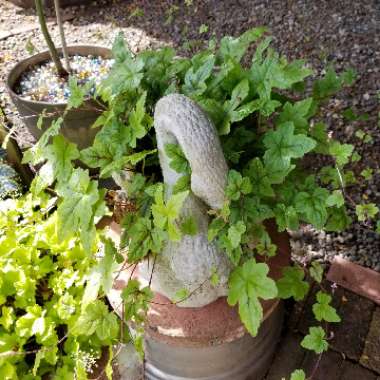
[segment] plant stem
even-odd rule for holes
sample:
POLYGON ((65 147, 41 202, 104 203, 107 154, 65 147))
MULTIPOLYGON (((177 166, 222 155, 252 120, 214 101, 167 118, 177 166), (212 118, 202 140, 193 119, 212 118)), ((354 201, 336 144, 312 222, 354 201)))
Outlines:
POLYGON ((57 22, 59 29, 60 36, 62 49, 65 61, 66 69, 69 73, 71 71, 68 53, 67 50, 67 46, 64 31, 63 23, 62 21, 59 0, 54 0, 54 4, 55 8, 57 22))
POLYGON ((42 33, 48 46, 50 53, 52 59, 56 67, 59 76, 63 77, 68 75, 67 71, 63 67, 61 62, 57 51, 53 41, 49 33, 46 22, 42 4, 42 0, 35 0, 36 9, 42 33))
POLYGON ((7 160, 16 170, 21 177, 25 185, 29 186, 32 181, 34 176, 29 166, 22 163, 22 154, 21 150, 18 145, 16 140, 12 137, 11 133, 12 129, 8 120, 0 105, 0 142, 4 149, 6 149, 7 155, 7 160), (9 128, 7 131, 7 127, 9 128))

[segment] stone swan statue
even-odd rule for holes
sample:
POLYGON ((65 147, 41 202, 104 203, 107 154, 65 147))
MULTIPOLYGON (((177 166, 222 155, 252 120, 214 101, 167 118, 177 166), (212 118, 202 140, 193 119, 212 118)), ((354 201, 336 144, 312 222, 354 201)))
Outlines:
MULTIPOLYGON (((227 256, 212 243, 208 241, 207 235, 209 220, 207 212, 210 208, 219 210, 222 206, 225 198, 224 193, 227 180, 228 169, 216 129, 205 113, 195 102, 183 95, 177 94, 170 94, 159 100, 155 107, 154 120, 160 164, 167 189, 167 196, 171 195, 172 187, 181 175, 169 167, 170 160, 165 153, 165 145, 169 143, 178 144, 181 148, 191 168, 191 192, 182 206, 181 217, 191 216, 196 220, 198 231, 195 236, 183 235, 181 241, 177 242, 169 241, 161 253, 157 255, 151 282, 152 290, 161 294, 173 300, 181 289, 186 289, 189 296, 176 305, 180 307, 202 307, 227 294, 227 282, 231 267, 227 256), (217 273, 219 280, 217 285, 212 285, 210 279, 213 272, 217 273)), ((139 276, 146 281, 150 279, 153 267, 153 260, 146 260, 139 265, 139 276)))

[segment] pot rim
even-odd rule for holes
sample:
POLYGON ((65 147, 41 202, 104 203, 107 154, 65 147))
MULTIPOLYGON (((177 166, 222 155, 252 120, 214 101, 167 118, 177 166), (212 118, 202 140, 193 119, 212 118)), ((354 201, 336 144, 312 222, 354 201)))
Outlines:
MULTIPOLYGON (((44 51, 37 53, 19 61, 7 74, 6 78, 5 85, 7 91, 12 97, 16 97, 27 104, 34 105, 40 104, 39 105, 58 107, 65 107, 67 104, 67 102, 53 103, 42 101, 29 100, 20 95, 15 92, 13 88, 25 70, 21 71, 21 72, 11 84, 11 79, 19 69, 29 61, 33 61, 34 59, 38 58, 38 63, 51 59, 49 50, 44 50, 44 51)), ((103 55, 107 57, 107 52, 111 59, 111 49, 105 46, 97 45, 92 45, 76 44, 74 45, 69 45, 67 48, 70 54, 72 51, 75 55, 75 49, 90 48, 103 49, 106 54, 103 55)), ((62 47, 56 48, 60 54, 62 51, 62 47)))

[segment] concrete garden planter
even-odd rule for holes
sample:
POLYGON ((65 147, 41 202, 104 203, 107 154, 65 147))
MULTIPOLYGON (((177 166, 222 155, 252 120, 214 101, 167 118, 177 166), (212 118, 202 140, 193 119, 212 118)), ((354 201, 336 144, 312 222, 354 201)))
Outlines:
MULTIPOLYGON (((44 131, 50 126, 52 122, 62 115, 66 107, 66 103, 52 103, 28 100, 22 97, 15 92, 15 88, 22 74, 31 67, 42 63, 50 59, 50 55, 48 51, 44 51, 28 58, 18 63, 10 72, 6 80, 7 90, 23 121, 30 132, 38 140, 44 131), (37 128, 37 123, 39 116, 44 110, 49 115, 43 119, 43 124, 41 129, 37 128)), ((81 107, 68 111, 64 119, 63 125, 61 129, 62 134, 72 142, 76 143, 80 149, 90 146, 98 130, 96 129, 91 129, 91 126, 100 114, 99 108, 94 102, 89 100, 84 103, 81 107)), ((110 58, 111 54, 110 50, 103 47, 82 45, 84 46, 72 46, 68 47, 68 54, 91 55, 100 56, 106 58, 110 58)))
MULTIPOLYGON (((242 324, 236 307, 232 308, 226 303, 226 297, 221 297, 209 304, 200 308, 190 307, 179 307, 173 304, 163 295, 156 293, 150 308, 145 328, 145 380, 261 380, 265 375, 271 363, 281 333, 283 321, 283 306, 280 300, 262 301, 264 313, 263 321, 256 338, 249 335, 242 324)), ((278 233, 275 225, 272 221, 267 227, 273 241, 278 247, 278 255, 267 262, 270 268, 270 277, 276 279, 280 278, 284 267, 290 264, 290 248, 288 235, 284 233, 278 233)), ((121 315, 121 291, 126 285, 130 277, 130 271, 125 271, 118 277, 110 294, 109 298, 117 313, 121 315)), ((125 377, 120 373, 121 380, 138 380, 125 377)), ((139 273, 135 271, 134 277, 139 277, 139 273)))

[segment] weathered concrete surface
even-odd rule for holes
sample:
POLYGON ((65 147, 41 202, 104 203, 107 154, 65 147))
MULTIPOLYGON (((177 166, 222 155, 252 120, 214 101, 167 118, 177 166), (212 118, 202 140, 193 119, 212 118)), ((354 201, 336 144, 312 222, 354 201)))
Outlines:
POLYGON ((167 154, 165 148, 167 144, 175 144, 179 145, 189 164, 191 171, 190 192, 184 202, 181 212, 181 219, 192 217, 198 227, 196 236, 183 235, 180 241, 167 241, 164 248, 157 257, 155 262, 146 260, 139 267, 140 276, 151 282, 152 290, 161 294, 172 300, 176 298, 177 293, 185 289, 190 296, 177 305, 181 307, 202 307, 227 294, 228 290, 227 284, 231 266, 226 254, 219 249, 214 242, 209 242, 207 237, 209 220, 208 209, 222 209, 225 198, 228 168, 216 129, 206 114, 195 102, 183 95, 177 94, 171 94, 159 100, 156 105, 154 117, 154 126, 156 134, 160 163, 167 192, 166 196, 171 196, 175 183, 185 174, 176 172, 170 165, 171 159, 167 154), (219 281, 217 285, 211 284, 211 276, 214 271, 218 274, 219 281))
POLYGON ((365 366, 375 371, 380 375, 380 307, 377 307, 373 314, 365 344, 364 351, 360 359, 360 363, 365 366))

